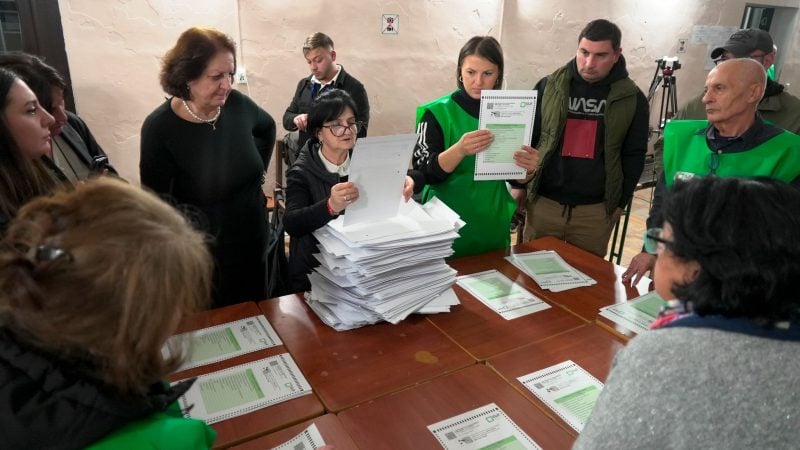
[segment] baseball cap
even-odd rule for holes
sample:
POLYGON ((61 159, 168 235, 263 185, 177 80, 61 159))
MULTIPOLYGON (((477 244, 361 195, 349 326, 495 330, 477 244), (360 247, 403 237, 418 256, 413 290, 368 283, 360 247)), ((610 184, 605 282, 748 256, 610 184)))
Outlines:
POLYGON ((732 53, 736 58, 747 57, 755 50, 760 50, 768 54, 774 52, 773 41, 769 33, 760 29, 744 29, 736 32, 729 38, 723 46, 715 48, 710 55, 712 59, 716 59, 723 55, 723 53, 728 52, 732 53))

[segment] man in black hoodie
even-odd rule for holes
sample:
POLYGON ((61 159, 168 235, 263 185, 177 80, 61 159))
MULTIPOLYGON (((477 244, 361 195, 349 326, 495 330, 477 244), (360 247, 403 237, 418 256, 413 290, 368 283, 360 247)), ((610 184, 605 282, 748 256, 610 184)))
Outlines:
POLYGON ((548 235, 555 236, 602 257, 606 253, 609 238, 614 225, 630 200, 643 168, 648 135, 649 107, 645 96, 628 76, 621 46, 621 33, 617 25, 600 18, 587 24, 579 36, 576 58, 538 82, 535 88, 539 95, 531 145, 539 150, 540 162, 535 175, 528 187, 525 239, 529 240, 548 235))

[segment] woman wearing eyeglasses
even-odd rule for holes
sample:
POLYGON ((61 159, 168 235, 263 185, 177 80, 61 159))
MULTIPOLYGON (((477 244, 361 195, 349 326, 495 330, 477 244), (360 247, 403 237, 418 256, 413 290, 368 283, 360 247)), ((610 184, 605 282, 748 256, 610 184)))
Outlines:
MULTIPOLYGON (((361 125, 356 119, 357 110, 354 101, 348 93, 337 88, 322 93, 308 111, 307 130, 311 138, 301 150, 298 158, 287 174, 285 229, 291 238, 289 261, 290 287, 294 293, 311 289, 307 274, 317 263, 313 254, 318 252, 316 239, 312 233, 343 213, 348 205, 359 200, 359 191, 353 183, 348 181, 350 158, 361 125)), ((403 194, 408 201, 415 186, 420 187, 425 183, 418 173, 412 172, 413 179, 407 176, 403 194)))
POLYGON ((773 179, 718 178, 711 176, 677 183, 665 202, 663 228, 648 230, 646 248, 659 254, 654 270, 656 291, 665 299, 678 299, 686 311, 657 328, 634 338, 618 355, 603 391, 574 448, 794 448, 800 440, 800 392, 797 388, 797 375, 800 371, 800 296, 797 288, 800 272, 800 190, 773 179))
POLYGON ((172 96, 148 116, 142 127, 140 170, 142 185, 151 189, 193 217, 196 226, 208 235, 215 266, 213 293, 213 306, 219 306, 265 298, 265 253, 268 235, 265 206, 266 201, 262 185, 275 141, 276 126, 272 117, 248 97, 231 87, 236 69, 235 45, 230 37, 219 31, 207 28, 192 28, 182 33, 174 47, 164 56, 160 78, 162 88, 172 96))

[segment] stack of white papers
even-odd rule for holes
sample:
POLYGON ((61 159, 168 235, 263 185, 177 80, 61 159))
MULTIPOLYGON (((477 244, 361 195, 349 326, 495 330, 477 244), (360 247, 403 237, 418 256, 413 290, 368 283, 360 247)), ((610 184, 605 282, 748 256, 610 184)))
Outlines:
POLYGON ((390 218, 344 226, 344 216, 313 232, 319 243, 320 253, 314 255, 321 264, 308 276, 312 287, 307 297, 308 304, 326 324, 338 330, 346 330, 382 321, 396 324, 414 312, 427 313, 447 312, 451 306, 460 304, 451 287, 456 280, 456 271, 447 265, 443 259, 452 255, 452 243, 458 236, 457 230, 464 224, 453 211, 436 198, 422 206, 412 201, 402 204, 398 215, 390 218))
POLYGON ((505 257, 509 262, 532 278, 543 289, 547 289, 553 292, 559 292, 579 287, 590 286, 596 284, 595 280, 570 265, 559 256, 555 251, 545 250, 533 252, 515 254, 505 257))

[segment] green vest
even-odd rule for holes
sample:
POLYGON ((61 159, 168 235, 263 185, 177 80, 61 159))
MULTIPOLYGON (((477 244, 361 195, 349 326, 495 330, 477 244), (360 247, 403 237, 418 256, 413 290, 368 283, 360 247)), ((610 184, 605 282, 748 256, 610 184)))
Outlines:
MULTIPOLYGON (((423 203, 435 196, 455 211, 466 224, 459 231, 460 236, 453 244, 454 254, 452 258, 483 253, 488 251, 507 248, 510 244, 510 236, 509 227, 511 218, 516 208, 516 204, 507 189, 505 181, 474 181, 475 155, 469 155, 464 158, 446 180, 440 183, 427 185, 422 194, 423 203)), ((426 110, 430 111, 441 126, 444 136, 444 151, 455 143, 466 133, 478 129, 478 120, 467 113, 448 95, 417 107, 416 121, 418 125, 426 110)))
POLYGON ((132 423, 118 430, 89 447, 88 450, 149 450, 162 449, 189 450, 210 449, 216 437, 216 432, 202 421, 183 417, 176 401, 166 411, 154 414, 144 419, 132 423))
MULTIPOLYGON (((611 84, 611 88, 607 97, 604 115, 605 134, 604 149, 605 182, 604 203, 609 215, 621 204, 624 178, 622 169, 621 152, 636 110, 639 89, 631 79, 625 78, 611 84)), ((541 179, 542 172, 553 152, 559 151, 568 112, 568 104, 571 78, 569 70, 566 66, 557 70, 549 76, 544 94, 541 99, 541 129, 538 147, 540 159, 536 174, 529 186, 528 201, 531 202, 535 199, 541 179)))
POLYGON ((672 187, 676 174, 681 173, 704 176, 712 173, 712 166, 715 167, 714 174, 721 177, 749 177, 764 176, 790 183, 800 175, 800 136, 784 131, 754 148, 746 151, 730 153, 713 153, 707 145, 705 131, 710 123, 705 120, 671 120, 664 129, 664 151, 663 155, 665 180, 668 188, 672 187))

